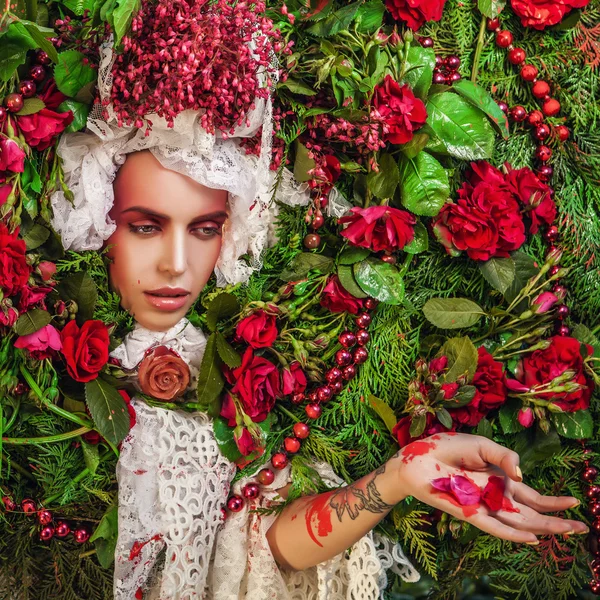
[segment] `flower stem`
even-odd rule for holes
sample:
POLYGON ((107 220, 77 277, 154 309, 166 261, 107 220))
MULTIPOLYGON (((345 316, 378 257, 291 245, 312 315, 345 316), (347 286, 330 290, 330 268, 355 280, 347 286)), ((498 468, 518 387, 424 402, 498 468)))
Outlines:
POLYGON ((487 18, 484 16, 482 16, 478 38, 474 56, 472 69, 471 74, 471 82, 476 83, 478 72, 479 67, 479 63, 485 42, 485 37, 487 18))
POLYGON ((16 438, 2 437, 2 443, 5 444, 24 445, 49 443, 62 441, 76 437, 77 437, 92 430, 87 427, 81 427, 81 428, 61 434, 39 437, 16 438))

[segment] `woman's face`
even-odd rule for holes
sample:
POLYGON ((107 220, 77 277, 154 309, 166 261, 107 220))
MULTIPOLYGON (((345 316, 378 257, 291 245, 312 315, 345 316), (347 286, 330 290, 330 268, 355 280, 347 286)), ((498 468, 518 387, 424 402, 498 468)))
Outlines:
POLYGON ((112 260, 109 269, 111 285, 121 298, 121 304, 142 326, 155 331, 164 331, 175 325, 187 312, 199 295, 212 273, 221 249, 223 225, 227 218, 227 191, 208 188, 181 174, 165 169, 148 150, 128 155, 125 163, 120 169, 114 184, 115 202, 109 216, 117 223, 117 229, 106 243, 112 246, 108 255, 112 260))

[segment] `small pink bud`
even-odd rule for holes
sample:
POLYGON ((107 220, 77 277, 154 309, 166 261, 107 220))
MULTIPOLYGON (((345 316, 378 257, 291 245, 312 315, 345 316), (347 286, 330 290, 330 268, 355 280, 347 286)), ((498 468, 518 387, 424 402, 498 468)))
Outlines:
POLYGON ((550 292, 543 292, 534 299, 532 305, 532 310, 537 314, 542 314, 548 312, 558 301, 558 297, 554 294, 550 292))
POLYGON ((519 409, 518 418, 519 423, 524 427, 528 428, 532 426, 535 418, 533 410, 529 407, 519 409))
POLYGON ((47 261, 43 261, 38 264, 38 270, 43 280, 44 281, 48 281, 53 277, 56 272, 56 266, 54 263, 47 261))

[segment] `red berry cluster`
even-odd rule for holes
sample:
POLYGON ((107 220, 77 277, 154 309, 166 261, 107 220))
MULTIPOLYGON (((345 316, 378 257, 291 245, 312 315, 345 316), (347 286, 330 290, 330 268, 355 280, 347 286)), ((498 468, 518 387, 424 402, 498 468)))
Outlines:
POLYGON ((54 523, 54 517, 51 511, 38 506, 34 499, 26 498, 20 504, 21 511, 17 511, 17 504, 8 496, 2 496, 2 503, 6 512, 21 512, 26 515, 31 517, 35 516, 40 527, 39 536, 42 541, 48 541, 55 537, 65 539, 71 532, 75 541, 82 544, 88 541, 90 534, 89 530, 85 527, 79 527, 73 530, 67 521, 59 520, 54 523))
POLYGON ((433 84, 440 84, 451 85, 454 83, 461 80, 461 76, 457 69, 460 67, 461 62, 459 57, 455 55, 444 57, 436 54, 436 61, 433 76, 433 84))

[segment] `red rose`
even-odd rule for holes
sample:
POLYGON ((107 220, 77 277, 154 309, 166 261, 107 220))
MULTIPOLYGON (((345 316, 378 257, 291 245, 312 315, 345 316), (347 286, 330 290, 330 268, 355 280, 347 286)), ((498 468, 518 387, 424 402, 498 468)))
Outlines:
POLYGON ((307 378, 299 362, 295 361, 290 364, 290 366, 283 369, 282 378, 283 395, 302 394, 307 388, 307 378))
POLYGON ((401 249, 413 240, 416 217, 409 212, 386 206, 374 206, 364 209, 356 207, 351 209, 352 215, 339 219, 339 224, 349 224, 341 233, 343 237, 347 238, 353 245, 371 249, 376 252, 383 251, 392 252, 401 249))
POLYGON ((73 120, 73 113, 70 111, 59 113, 54 111, 66 97, 56 89, 54 84, 51 84, 39 98, 45 103, 46 107, 34 114, 16 117, 17 125, 23 136, 27 144, 31 147, 41 151, 46 149, 53 144, 55 139, 73 120))
POLYGON ((96 378, 99 372, 108 361, 109 335, 107 328, 100 320, 90 320, 85 322, 81 328, 74 321, 70 321, 61 332, 61 338, 63 346, 62 353, 65 358, 69 375, 78 382, 88 382, 96 378))
POLYGON ((24 170, 24 165, 25 153, 14 140, 6 138, 0 138, 0 171, 9 171, 22 173, 24 170))
POLYGON ((0 206, 4 204, 8 199, 8 198, 12 191, 12 186, 13 185, 4 183, 6 181, 4 180, 0 180, 0 206))
POLYGON ((321 306, 327 308, 332 312, 349 312, 356 315, 363 309, 364 300, 355 297, 345 290, 341 284, 337 275, 330 277, 322 293, 320 302, 321 306))
POLYGON ((439 422, 433 414, 427 412, 426 419, 426 426, 424 432, 419 436, 413 439, 410 435, 410 428, 412 417, 408 415, 400 419, 393 429, 391 434, 397 439, 398 443, 401 448, 416 440, 424 438, 437 433, 441 433, 455 430, 455 426, 453 425, 452 429, 448 429, 439 422))
POLYGON ((236 415, 237 415, 234 401, 230 394, 226 392, 223 399, 220 412, 220 416, 227 420, 228 427, 235 427, 237 423, 236 415))
POLYGON ((257 447, 255 442, 252 436, 247 428, 242 427, 240 432, 234 431, 234 439, 236 443, 238 449, 243 456, 247 456, 251 454, 257 447))
POLYGON ((20 291, 26 285, 32 268, 27 264, 25 256, 26 245, 24 241, 18 239, 18 230, 11 234, 3 223, 0 223, 0 289, 5 297, 11 297, 20 291))
POLYGON ((383 141, 395 144, 405 144, 413 138, 413 132, 425 124, 427 117, 425 105, 421 100, 415 97, 410 87, 406 84, 401 87, 390 75, 386 75, 383 82, 374 88, 373 102, 375 107, 384 120, 384 132, 383 141))
POLYGON ((584 8, 589 2, 589 0, 511 0, 511 4, 514 11, 521 19, 521 22, 524 27, 532 27, 539 30, 560 23, 566 14, 574 8, 584 8))
POLYGON ((277 337, 278 333, 275 316, 267 313, 263 310, 259 309, 238 323, 236 330, 237 338, 243 340, 253 348, 271 347, 277 337))
POLYGON ((442 16, 445 0, 386 0, 386 7, 394 19, 405 21, 410 29, 415 31, 421 27, 425 21, 439 21, 442 16))
POLYGON ((45 305, 44 301, 48 293, 52 291, 52 287, 43 286, 35 287, 26 286, 21 289, 18 305, 18 309, 22 312, 24 312, 34 305, 39 304, 45 309, 45 305))
POLYGON ((486 182, 480 178, 481 165, 475 164, 473 171, 458 193, 457 203, 449 203, 444 206, 434 221, 434 233, 450 255, 457 255, 464 250, 472 260, 487 260, 492 257, 508 257, 510 252, 519 248, 526 241, 525 228, 518 203, 503 179, 497 179, 498 170, 489 165, 484 169, 492 175, 486 182))
POLYGON ((522 203, 526 208, 531 219, 531 224, 529 228, 530 233, 534 234, 538 231, 540 224, 551 225, 556 218, 557 212, 556 207, 551 195, 552 191, 551 188, 541 181, 528 167, 520 169, 513 169, 509 170, 506 180, 508 185, 512 192, 522 203))
POLYGON ((505 376, 502 363, 493 359, 492 355, 483 347, 479 347, 477 368, 473 378, 472 384, 477 389, 474 398, 468 405, 449 411, 455 421, 470 426, 475 426, 492 410, 498 408, 506 402, 506 395, 505 376))
POLYGON ((245 413, 255 422, 260 422, 265 419, 273 408, 276 398, 280 396, 280 376, 276 366, 265 358, 254 355, 251 348, 247 348, 241 364, 238 368, 228 371, 226 375, 229 382, 234 385, 231 392, 239 396, 245 413))
POLYGON ((325 164, 323 165, 323 169, 326 177, 329 184, 333 185, 341 175, 341 167, 340 162, 338 158, 332 155, 326 155, 324 158, 325 164))
MULTIPOLYGON (((572 381, 585 387, 568 393, 562 392, 547 392, 536 395, 539 398, 551 401, 565 412, 573 412, 588 409, 594 386, 593 380, 586 376, 580 349, 581 342, 571 337, 564 336, 554 336, 549 338, 550 344, 548 348, 536 350, 522 360, 517 371, 518 375, 517 379, 528 388, 548 383, 568 370, 575 373, 570 381, 572 381)), ((586 344, 589 353, 593 353, 593 348, 586 344)))

